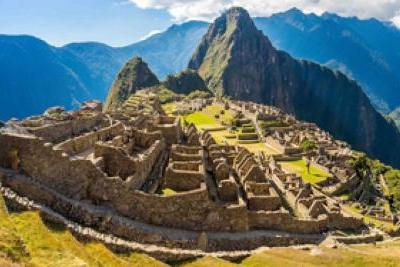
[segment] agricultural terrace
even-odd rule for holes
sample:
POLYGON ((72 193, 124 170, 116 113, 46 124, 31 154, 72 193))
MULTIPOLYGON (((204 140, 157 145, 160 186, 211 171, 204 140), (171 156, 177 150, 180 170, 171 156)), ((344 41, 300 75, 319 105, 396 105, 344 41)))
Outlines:
MULTIPOLYGON (((217 143, 222 144, 226 143, 232 145, 238 145, 247 148, 250 152, 255 153, 262 151, 267 155, 275 155, 280 153, 264 143, 260 142, 259 137, 255 132, 254 126, 250 123, 239 125, 235 125, 235 120, 236 112, 229 109, 225 109, 222 104, 215 104, 206 107, 205 109, 190 114, 183 117, 186 123, 193 123, 200 131, 209 130, 212 135, 215 139, 217 143)), ((164 106, 164 110, 170 110, 171 106, 164 106)))

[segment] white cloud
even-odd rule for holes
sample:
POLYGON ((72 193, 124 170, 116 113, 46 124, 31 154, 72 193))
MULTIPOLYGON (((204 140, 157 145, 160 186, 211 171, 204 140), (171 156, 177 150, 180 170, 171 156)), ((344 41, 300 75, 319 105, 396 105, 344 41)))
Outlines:
POLYGON ((241 6, 245 8, 250 12, 252 16, 268 16, 274 13, 287 10, 293 7, 296 7, 306 12, 312 12, 320 14, 326 11, 345 16, 357 16, 361 18, 369 18, 374 17, 383 20, 391 20, 399 24, 400 16, 400 0, 308 0, 129 0, 141 8, 165 9, 178 21, 193 19, 211 20, 220 14, 224 10, 232 6, 241 6))
POLYGON ((140 38, 139 41, 142 41, 149 38, 150 37, 159 33, 164 32, 161 30, 153 30, 151 31, 147 34, 140 38))
POLYGON ((399 28, 400 28, 400 11, 398 11, 396 16, 392 19, 392 21, 394 24, 395 25, 399 28))

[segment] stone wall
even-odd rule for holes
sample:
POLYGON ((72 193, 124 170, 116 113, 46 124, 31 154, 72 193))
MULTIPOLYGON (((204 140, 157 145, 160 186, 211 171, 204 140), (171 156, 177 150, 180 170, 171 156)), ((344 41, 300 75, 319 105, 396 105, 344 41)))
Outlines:
POLYGON ((174 161, 198 161, 203 159, 203 151, 202 147, 198 146, 189 146, 173 145, 171 149, 171 153, 170 158, 174 161))
POLYGON ((121 135, 125 129, 123 123, 117 123, 115 125, 103 128, 99 130, 88 133, 82 135, 65 141, 55 146, 54 148, 62 150, 66 153, 72 156, 73 155, 78 154, 90 149, 94 146, 96 142, 109 140, 118 135, 121 135))
POLYGON ((324 218, 308 220, 304 219, 299 219, 292 216, 286 211, 282 210, 277 211, 249 211, 249 226, 253 229, 261 229, 282 230, 290 232, 307 234, 314 233, 320 233, 325 232, 328 228, 328 220, 326 217, 324 218))
POLYGON ((90 114, 90 113, 83 116, 80 116, 72 120, 68 120, 59 122, 54 124, 48 124, 38 127, 31 127, 25 128, 30 132, 35 135, 44 139, 49 142, 59 142, 80 134, 84 132, 91 131, 94 127, 98 126, 103 127, 104 123, 104 114, 100 113, 96 113, 90 114))
POLYGON ((203 165, 202 161, 193 162, 189 161, 184 162, 171 162, 166 169, 165 176, 164 175, 165 183, 165 187, 172 189, 176 191, 187 191, 196 189, 200 187, 200 184, 204 182, 204 175, 203 165))
POLYGON ((161 131, 165 139, 167 144, 177 144, 181 142, 182 136, 182 129, 180 123, 180 118, 178 117, 173 117, 159 116, 151 126, 151 130, 156 131, 161 131))
POLYGON ((4 134, 0 136, 0 166, 8 168, 10 167, 9 157, 10 151, 17 151, 19 163, 19 169, 28 175, 33 177, 68 196, 73 198, 80 199, 87 197, 86 192, 91 181, 97 177, 104 174, 88 160, 72 160, 60 150, 54 150, 52 146, 43 143, 38 137, 13 135, 4 134))

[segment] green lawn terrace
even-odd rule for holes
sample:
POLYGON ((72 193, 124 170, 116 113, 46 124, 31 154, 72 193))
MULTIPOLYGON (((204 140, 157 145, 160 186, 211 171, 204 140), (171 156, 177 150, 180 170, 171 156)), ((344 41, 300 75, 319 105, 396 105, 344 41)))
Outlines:
MULTIPOLYGON (((209 131, 218 144, 238 145, 247 149, 253 153, 263 152, 267 155, 276 155, 280 153, 263 142, 261 140, 250 120, 246 119, 237 120, 238 113, 222 103, 214 103, 207 106, 200 111, 196 111, 182 117, 187 125, 192 123, 201 131, 209 131), (242 121, 243 123, 235 123, 238 121, 242 121)), ((170 103, 172 104, 163 105, 163 107, 166 112, 171 110, 172 107, 180 104, 170 103)))
POLYGON ((307 165, 305 160, 301 159, 302 160, 288 161, 281 161, 282 168, 286 171, 290 173, 295 173, 301 176, 305 182, 315 185, 326 180, 327 178, 332 176, 331 174, 318 167, 315 165, 311 164, 310 167, 309 172, 307 166, 307 165))

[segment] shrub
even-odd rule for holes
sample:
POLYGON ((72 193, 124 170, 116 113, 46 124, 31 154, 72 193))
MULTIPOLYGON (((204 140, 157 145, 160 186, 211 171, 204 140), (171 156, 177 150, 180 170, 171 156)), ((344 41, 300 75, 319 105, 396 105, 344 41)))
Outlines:
POLYGON ((393 197, 393 205, 398 209, 400 209, 400 170, 399 170, 392 169, 387 172, 386 172, 384 176, 389 189, 390 193, 393 197))
POLYGON ((310 140, 304 140, 299 146, 305 151, 309 151, 315 149, 317 147, 315 142, 310 140))

